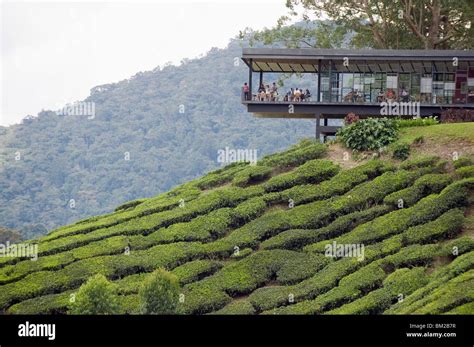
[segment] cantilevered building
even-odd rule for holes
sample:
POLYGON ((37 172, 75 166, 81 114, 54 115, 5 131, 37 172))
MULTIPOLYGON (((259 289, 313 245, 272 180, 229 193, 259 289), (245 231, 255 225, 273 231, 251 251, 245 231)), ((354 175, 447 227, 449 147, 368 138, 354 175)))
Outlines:
POLYGON ((335 134, 336 128, 328 125, 327 118, 342 118, 350 112, 363 116, 383 116, 382 105, 408 102, 419 105, 419 116, 439 115, 443 110, 451 108, 467 108, 474 109, 474 50, 382 50, 370 49, 358 50, 324 49, 243 48, 242 59, 249 68, 248 83, 250 90, 248 98, 242 100, 248 111, 259 117, 298 118, 316 118, 316 136, 335 134), (260 86, 273 82, 265 79, 270 74, 288 73, 311 74, 311 98, 301 98, 286 94, 289 86, 275 94, 258 93, 260 86))

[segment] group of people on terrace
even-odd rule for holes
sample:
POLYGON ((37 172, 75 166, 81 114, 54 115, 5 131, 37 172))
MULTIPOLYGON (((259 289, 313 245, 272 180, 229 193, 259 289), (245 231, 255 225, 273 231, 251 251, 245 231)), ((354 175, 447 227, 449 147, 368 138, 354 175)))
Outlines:
MULTIPOLYGON (((247 83, 245 83, 242 89, 244 98, 246 100, 269 101, 280 101, 280 96, 278 92, 278 88, 275 82, 273 82, 272 85, 262 83, 259 88, 257 94, 251 95, 251 92, 247 83)), ((289 101, 293 102, 306 101, 310 100, 311 94, 308 89, 304 90, 299 88, 291 88, 288 92, 283 95, 283 101, 289 101)))
MULTIPOLYGON (((290 88, 290 90, 281 97, 278 92, 278 88, 275 82, 271 85, 262 83, 259 88, 257 94, 252 95, 247 83, 246 82, 242 88, 244 100, 269 101, 278 101, 293 102, 310 101, 312 96, 310 91, 308 89, 304 90, 300 88, 290 88)), ((385 93, 382 89, 377 93, 376 102, 393 101, 409 102, 411 98, 410 94, 403 86, 399 91, 399 96, 398 98, 395 90, 389 87, 385 93)), ((345 102, 362 103, 366 101, 365 94, 357 89, 351 89, 351 91, 344 96, 342 101, 345 102)))
MULTIPOLYGON (((376 102, 395 101, 407 102, 410 101, 411 97, 409 93, 406 89, 402 87, 399 92, 399 98, 397 98, 396 92, 392 88, 388 88, 386 92, 381 89, 378 93, 376 98, 376 102)), ((363 93, 360 93, 357 89, 353 89, 343 97, 343 102, 365 102, 365 97, 363 93)))
MULTIPOLYGON (((390 88, 389 88, 385 94, 383 91, 384 90, 380 90, 377 97, 377 102, 392 101, 397 101, 397 96, 394 90, 390 88)), ((408 91, 403 87, 399 90, 399 96, 398 101, 405 102, 406 102, 410 101, 411 97, 408 91)))

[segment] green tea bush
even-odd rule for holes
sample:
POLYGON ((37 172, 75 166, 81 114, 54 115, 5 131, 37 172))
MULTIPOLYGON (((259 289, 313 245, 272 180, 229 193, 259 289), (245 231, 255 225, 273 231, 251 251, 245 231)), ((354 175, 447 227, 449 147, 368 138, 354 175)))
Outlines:
POLYGON ((383 282, 383 287, 391 293, 392 298, 396 298, 400 294, 406 297, 413 292, 419 288, 423 287, 429 282, 429 278, 425 271, 425 267, 415 267, 413 268, 404 268, 398 269, 389 275, 387 277, 383 282))
POLYGON ((319 314, 329 308, 336 307, 348 301, 350 301, 360 296, 361 294, 360 290, 349 286, 345 286, 341 287, 336 287, 323 294, 320 295, 313 300, 304 300, 288 306, 283 306, 262 312, 265 315, 310 315, 319 314))
POLYGON ((426 265, 430 263, 434 257, 438 256, 440 252, 440 246, 436 244, 431 244, 421 245, 415 244, 403 248, 397 253, 393 255, 386 256, 383 260, 383 264, 384 268, 388 269, 392 269, 410 266, 422 266, 426 265))
POLYGON ((237 162, 229 165, 223 168, 213 171, 201 178, 192 182, 195 186, 202 190, 211 189, 222 185, 232 181, 236 173, 237 173, 244 169, 249 163, 237 162))
POLYGON ((430 282, 424 286, 419 288, 410 295, 405 298, 403 302, 397 303, 384 312, 388 314, 408 314, 412 313, 424 305, 423 300, 426 298, 438 288, 442 286, 450 280, 463 273, 473 268, 474 264, 474 251, 468 252, 470 253, 461 254, 450 263, 444 267, 438 268, 431 276, 430 282))
POLYGON ((262 311, 269 310, 276 307, 289 304, 289 296, 291 293, 294 302, 311 299, 323 293, 328 291, 336 285, 340 278, 354 271, 360 264, 355 258, 345 258, 341 260, 331 262, 325 267, 316 273, 315 275, 292 286, 270 287, 257 289, 249 296, 249 300, 257 310, 262 311))
POLYGON ((114 211, 116 212, 124 210, 132 209, 146 201, 148 200, 146 199, 137 199, 125 203, 116 207, 114 211))
POLYGON ((138 272, 150 272, 159 267, 173 268, 196 257, 202 257, 204 250, 201 243, 193 242, 182 242, 170 244, 158 245, 146 250, 131 252, 129 256, 125 254, 106 256, 102 256, 80 260, 55 271, 41 271, 30 274, 19 281, 3 285, 0 294, 0 309, 13 303, 40 295, 45 295, 74 288, 81 285, 90 277, 98 273, 102 274, 108 278, 114 279, 134 274, 138 272))
POLYGON ((429 243, 437 240, 441 238, 450 238, 461 229, 464 221, 464 214, 462 210, 458 209, 452 209, 438 217, 436 220, 409 228, 403 235, 404 241, 411 244, 414 243, 429 243))
POLYGON ((264 241, 260 245, 262 249, 273 249, 277 248, 292 249, 299 249, 307 244, 338 236, 353 229, 358 225, 366 222, 384 214, 389 212, 390 208, 387 206, 382 205, 378 206, 375 206, 366 210, 353 212, 335 219, 332 223, 327 226, 320 229, 313 230, 303 229, 291 229, 278 234, 264 241))
POLYGON ((383 312, 383 308, 389 306, 391 302, 392 298, 389 292, 383 288, 375 290, 369 293, 365 296, 348 304, 344 305, 339 308, 329 311, 325 314, 342 314, 346 315, 351 314, 365 315, 378 314, 383 312))
POLYGON ((222 266, 219 262, 211 260, 194 260, 196 261, 191 261, 177 267, 171 272, 178 277, 181 285, 189 284, 189 283, 197 281, 214 273, 222 267, 222 266))
POLYGON ((140 235, 122 236, 115 236, 89 243, 71 250, 47 256, 42 256, 35 262, 28 260, 20 262, 14 265, 10 265, 0 268, 0 284, 5 284, 18 280, 35 271, 52 270, 58 270, 75 261, 104 255, 123 254, 129 245, 132 251, 144 249, 160 244, 184 241, 204 241, 208 242, 220 236, 227 231, 233 223, 232 219, 235 215, 230 208, 224 208, 209 212, 207 215, 200 216, 187 223, 176 223, 167 228, 160 229, 147 236, 140 235))
POLYGON ((474 301, 466 304, 462 304, 454 308, 447 312, 446 313, 446 314, 451 315, 465 315, 472 314, 473 311, 474 313, 474 301))
POLYGON ((460 275, 442 284, 417 303, 417 307, 410 313, 417 314, 440 314, 445 312, 453 307, 472 301, 472 289, 474 285, 474 271, 472 270, 460 275))
POLYGON ((377 262, 373 262, 344 277, 339 281, 339 286, 346 286, 356 288, 365 292, 372 290, 380 286, 387 275, 377 262))
POLYGON ((433 166, 439 161, 439 157, 435 156, 425 156, 421 157, 405 161, 399 165, 401 169, 410 170, 418 168, 421 168, 429 166, 433 166))
POLYGON ((246 300, 236 300, 231 302, 227 305, 221 309, 210 314, 221 315, 252 315, 256 313, 256 312, 254 308, 250 302, 246 300))
POLYGON ((407 159, 409 157, 410 153, 410 145, 406 143, 401 143, 393 146, 393 150, 392 148, 393 153, 392 155, 394 159, 402 160, 402 161, 407 159))
POLYGON ((106 228, 138 218, 152 214, 170 210, 178 206, 183 201, 187 202, 192 200, 200 195, 200 190, 186 184, 181 187, 176 188, 178 193, 174 194, 170 192, 162 194, 154 198, 147 199, 133 209, 115 212, 104 216, 90 218, 79 223, 57 229, 52 231, 47 235, 41 238, 41 242, 48 241, 67 236, 78 234, 83 234, 100 229, 106 228))
POLYGON ((455 239, 451 240, 442 245, 441 255, 445 256, 456 257, 463 254, 471 252, 474 248, 474 240, 468 236, 462 236, 455 239))
POLYGON ((328 291, 319 295, 313 300, 304 301, 291 305, 273 310, 266 313, 281 314, 318 314, 324 311, 333 309, 341 305, 351 301, 359 297, 365 292, 378 288, 386 276, 385 272, 375 262, 360 269, 345 277, 339 282, 339 286, 335 287, 328 291))
POLYGON ((268 192, 283 190, 296 185, 304 183, 316 184, 329 178, 337 174, 340 169, 339 167, 328 160, 311 160, 300 166, 293 171, 272 177, 269 181, 264 184, 265 190, 268 192))
MULTIPOLYGON (((362 243, 379 241, 388 236, 399 234, 404 231, 409 227, 428 222, 435 219, 450 209, 466 205, 468 192, 465 190, 464 183, 460 181, 447 186, 440 194, 427 196, 411 207, 391 212, 372 221, 359 226, 350 232, 334 239, 338 243, 344 244, 349 243, 362 243)), ((323 252, 328 241, 321 241, 304 247, 304 251, 315 252, 323 252)))
POLYGON ((234 208, 232 217, 234 221, 234 224, 238 225, 249 221, 254 219, 263 213, 267 207, 267 203, 263 197, 259 196, 247 200, 241 203, 234 208))
POLYGON ((331 206, 337 214, 347 213, 361 206, 368 207, 383 201, 386 196, 391 193, 407 187, 407 186, 412 185, 414 181, 425 173, 429 168, 412 171, 401 170, 394 172, 387 172, 375 178, 371 181, 362 184, 356 187, 341 197, 334 200, 331 206))
POLYGON ((28 315, 51 314, 51 315, 58 314, 66 314, 71 303, 71 295, 76 294, 76 290, 69 290, 61 293, 55 294, 51 294, 37 297, 23 301, 9 307, 7 311, 8 314, 24 314, 28 315))
POLYGON ((330 262, 329 258, 322 255, 316 254, 309 254, 301 253, 298 256, 290 257, 284 262, 276 273, 276 278, 279 283, 284 284, 291 284, 299 282, 313 275, 320 270, 330 262))
POLYGON ((269 178, 272 172, 272 168, 263 165, 259 166, 255 166, 249 165, 249 166, 236 173, 232 181, 232 184, 238 186, 243 187, 247 185, 255 183, 260 182, 269 178))
POLYGON ((449 174, 426 174, 417 179, 412 186, 390 194, 383 200, 385 204, 400 208, 405 208, 413 205, 422 198, 430 194, 438 193, 453 181, 449 174))
POLYGON ((393 171, 395 167, 378 160, 372 160, 355 168, 342 171, 333 177, 316 185, 305 184, 293 187, 285 190, 280 193, 280 200, 286 202, 290 199, 292 199, 296 205, 311 202, 311 201, 327 199, 336 195, 340 195, 345 193, 359 184, 374 178, 388 171, 393 171))
POLYGON ((141 272, 143 273, 138 273, 124 277, 120 279, 114 281, 113 283, 117 285, 117 293, 121 296, 133 294, 137 294, 145 278, 151 273, 147 272, 141 272))
POLYGON ((239 248, 238 252, 235 248, 234 251, 230 257, 232 259, 242 259, 248 256, 254 252, 252 248, 245 248, 241 250, 239 248))
POLYGON ((474 165, 474 161, 470 158, 466 157, 461 157, 454 161, 453 162, 453 166, 457 169, 462 168, 460 167, 470 166, 474 165))
POLYGON ((186 286, 187 291, 186 298, 186 313, 207 313, 226 304, 230 301, 228 296, 234 296, 249 293, 273 278, 282 283, 290 283, 294 281, 303 279, 312 275, 326 264, 328 260, 321 256, 313 257, 308 254, 285 250, 274 250, 270 251, 259 251, 236 262, 229 264, 213 275, 202 280, 186 286), (202 298, 203 293, 207 293, 213 291, 211 298, 202 298))
POLYGON ((358 151, 373 150, 377 150, 382 148, 393 142, 397 139, 398 133, 397 123, 394 120, 386 118, 368 118, 354 123, 339 130, 337 134, 338 137, 346 147, 358 151))
POLYGON ((474 165, 470 165, 472 166, 464 166, 457 169, 456 170, 455 172, 458 177, 463 178, 467 178, 474 177, 474 165))
POLYGON ((224 291, 218 289, 204 279, 205 280, 193 283, 185 287, 184 294, 184 303, 180 304, 178 312, 184 314, 204 314, 219 310, 221 309, 231 302, 232 298, 224 291))
POLYGON ((307 140, 300 143, 300 144, 293 147, 288 151, 267 156, 258 162, 258 165, 264 165, 266 166, 284 168, 298 166, 304 163, 309 160, 321 158, 325 155, 327 151, 327 147, 321 144, 315 140, 307 140))

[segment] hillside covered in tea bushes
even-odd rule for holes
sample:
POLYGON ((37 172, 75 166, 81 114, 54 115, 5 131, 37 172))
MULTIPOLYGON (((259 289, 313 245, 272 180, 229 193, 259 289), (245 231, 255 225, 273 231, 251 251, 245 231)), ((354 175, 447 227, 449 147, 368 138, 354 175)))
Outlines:
POLYGON ((91 276, 100 273, 116 284, 123 314, 138 313, 138 289, 145 276, 161 266, 179 277, 183 299, 178 308, 182 314, 474 314, 474 217, 473 213, 474 167, 471 159, 463 157, 451 162, 431 155, 419 156, 403 161, 372 159, 345 169, 328 158, 328 146, 305 140, 285 151, 265 157, 255 165, 235 163, 155 197, 127 202, 112 213, 87 219, 60 228, 39 239, 39 260, 0 258, 0 310, 8 314, 66 314, 70 296, 91 276), (328 256, 327 244, 363 246, 363 256, 328 256))

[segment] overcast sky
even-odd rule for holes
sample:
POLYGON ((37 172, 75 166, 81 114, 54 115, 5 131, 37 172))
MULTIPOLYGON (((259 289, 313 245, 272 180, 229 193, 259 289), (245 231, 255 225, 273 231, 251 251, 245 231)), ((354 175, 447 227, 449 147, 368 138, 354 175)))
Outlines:
POLYGON ((1 84, 0 125, 10 125, 18 122, 28 114, 35 115, 42 109, 59 109, 67 103, 86 98, 91 88, 97 85, 114 82, 130 77, 140 71, 150 70, 167 62, 178 64, 184 58, 194 58, 214 47, 225 48, 229 39, 246 27, 257 29, 273 26, 278 18, 287 12, 283 0, 210 0, 100 1, 85 1, 81 2, 65 1, 10 1, 0 0, 1 22, 1 84))

